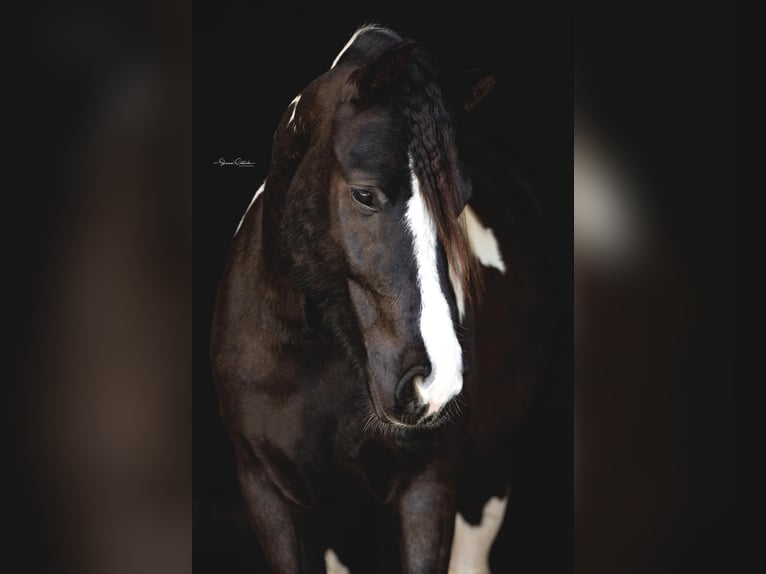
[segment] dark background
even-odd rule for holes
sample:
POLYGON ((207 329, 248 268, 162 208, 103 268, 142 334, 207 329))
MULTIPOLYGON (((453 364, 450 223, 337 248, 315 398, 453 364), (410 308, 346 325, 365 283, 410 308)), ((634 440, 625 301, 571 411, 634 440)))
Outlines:
POLYGON ((263 571, 264 566, 243 511, 236 483, 232 452, 221 425, 208 360, 208 329, 214 293, 234 230, 252 196, 267 173, 272 134, 287 105, 307 84, 326 69, 357 27, 370 21, 385 25, 429 48, 447 70, 483 69, 494 72, 498 82, 488 97, 458 127, 460 137, 477 142, 492 156, 490 178, 516 196, 520 211, 528 212, 543 229, 555 287, 553 299, 559 313, 555 358, 550 366, 553 383, 544 390, 527 424, 519 430, 520 446, 514 455, 517 472, 505 521, 493 553, 494 572, 564 572, 572 569, 572 384, 571 365, 572 222, 572 18, 566 10, 552 14, 542 7, 505 6, 503 12, 476 5, 451 11, 445 6, 393 10, 383 3, 350 11, 323 3, 287 2, 269 6, 268 12, 255 2, 226 2, 195 9, 195 118, 194 151, 195 202, 194 411, 194 559, 196 571, 227 572, 263 571), (230 161, 238 157, 254 162, 254 169, 213 166, 220 156, 230 161))

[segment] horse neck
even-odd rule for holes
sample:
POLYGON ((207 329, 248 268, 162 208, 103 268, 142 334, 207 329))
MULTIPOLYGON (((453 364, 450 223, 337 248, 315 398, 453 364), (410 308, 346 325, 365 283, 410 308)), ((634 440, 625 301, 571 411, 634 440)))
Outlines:
POLYGON ((303 304, 303 296, 288 280, 280 262, 276 247, 270 239, 274 237, 266 223, 265 204, 262 196, 253 206, 235 240, 233 260, 229 272, 231 279, 237 286, 237 291, 247 294, 251 302, 242 302, 242 309, 237 311, 247 320, 257 324, 258 330, 270 330, 275 338, 283 338, 286 343, 294 342, 303 328, 304 319, 303 304))

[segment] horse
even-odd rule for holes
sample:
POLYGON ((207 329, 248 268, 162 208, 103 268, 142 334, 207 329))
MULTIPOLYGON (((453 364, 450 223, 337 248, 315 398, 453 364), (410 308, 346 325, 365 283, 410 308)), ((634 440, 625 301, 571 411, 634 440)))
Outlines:
POLYGON ((235 452, 238 482, 258 541, 271 568, 278 573, 339 571, 428 573, 489 572, 489 552, 505 515, 511 475, 507 455, 509 441, 531 403, 545 362, 550 315, 541 256, 529 228, 513 216, 504 195, 473 181, 471 170, 461 162, 454 122, 490 91, 495 79, 488 75, 461 90, 441 73, 425 48, 387 28, 371 25, 356 31, 325 72, 311 82, 287 107, 275 131, 268 174, 239 221, 219 285, 213 313, 210 354, 222 420, 235 452))

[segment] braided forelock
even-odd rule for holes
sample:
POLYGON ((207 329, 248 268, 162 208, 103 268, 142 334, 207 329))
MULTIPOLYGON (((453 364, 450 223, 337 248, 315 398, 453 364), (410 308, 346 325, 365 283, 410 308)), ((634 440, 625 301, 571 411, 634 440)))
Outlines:
POLYGON ((478 275, 478 270, 475 260, 472 256, 463 217, 458 217, 458 210, 462 202, 457 154, 452 121, 446 107, 433 70, 420 50, 416 50, 416 55, 409 66, 412 82, 408 82, 403 91, 402 111, 406 116, 412 136, 408 149, 425 204, 435 224, 438 239, 445 250, 447 258, 466 295, 476 294, 478 275))

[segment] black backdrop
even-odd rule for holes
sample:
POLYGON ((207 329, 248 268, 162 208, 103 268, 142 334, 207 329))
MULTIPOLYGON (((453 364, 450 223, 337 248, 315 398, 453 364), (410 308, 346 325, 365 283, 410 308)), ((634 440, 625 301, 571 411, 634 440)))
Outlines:
POLYGON ((389 3, 369 4, 349 11, 326 3, 289 1, 273 3, 227 2, 195 7, 194 44, 194 230, 195 252, 194 289, 194 560, 196 572, 255 572, 266 571, 240 502, 232 453, 220 423, 208 359, 209 321, 216 286, 234 230, 251 197, 267 173, 272 134, 286 106, 304 86, 325 70, 359 24, 375 22, 392 28, 430 48, 440 61, 458 69, 483 68, 494 72, 498 81, 492 93, 471 113, 466 129, 479 137, 500 160, 497 178, 509 177, 508 187, 520 190, 543 211, 560 313, 555 382, 543 396, 529 424, 519 430, 532 438, 520 456, 507 516, 492 555, 494 572, 569 572, 572 559, 572 432, 571 320, 572 282, 572 16, 564 10, 552 13, 543 7, 503 6, 503 17, 498 11, 470 2, 452 11, 444 5, 430 10, 413 2, 411 9, 393 9, 389 3), (219 158, 254 161, 253 168, 221 167, 213 164, 219 158))

